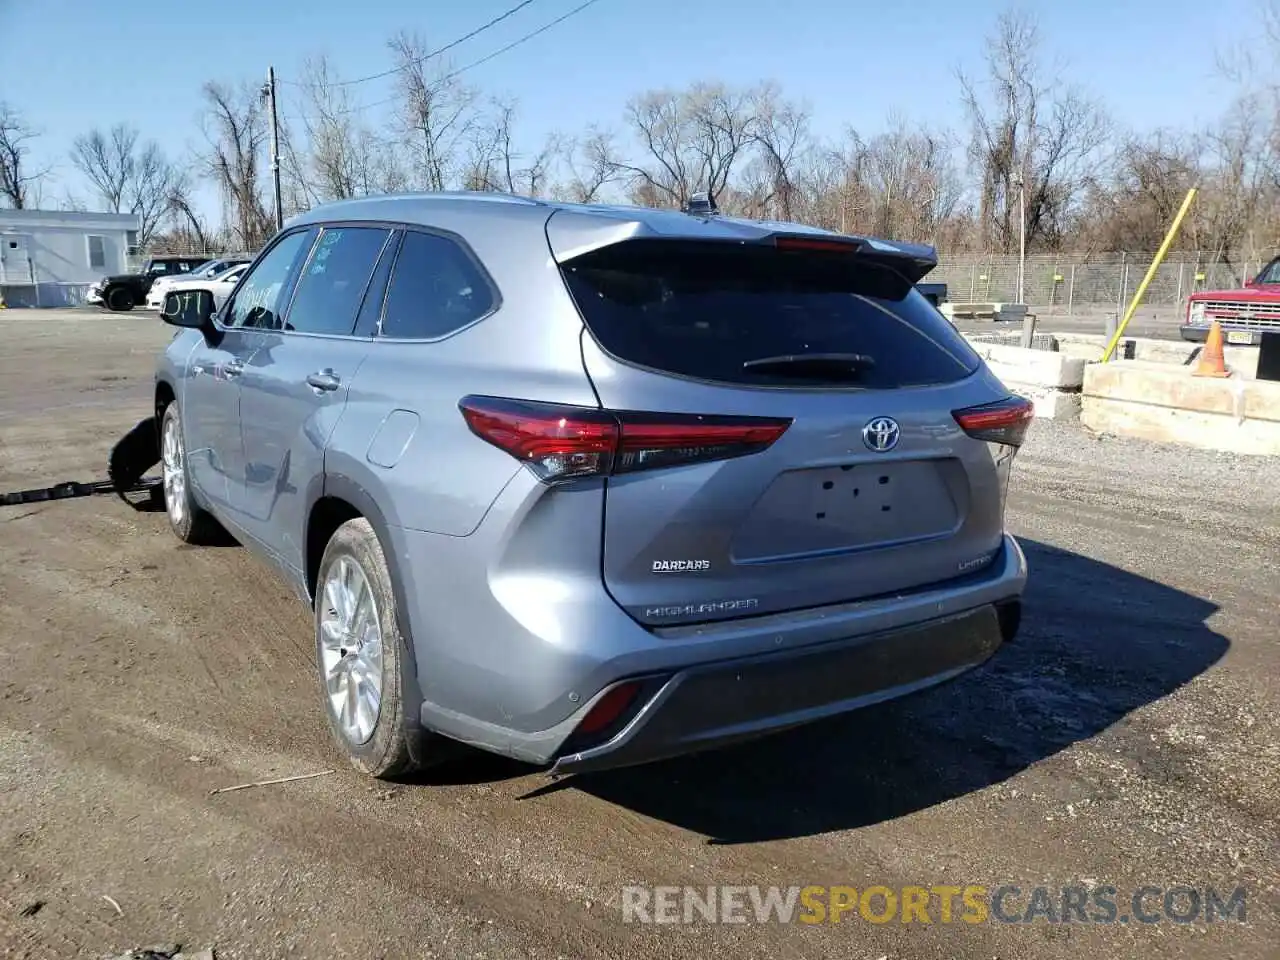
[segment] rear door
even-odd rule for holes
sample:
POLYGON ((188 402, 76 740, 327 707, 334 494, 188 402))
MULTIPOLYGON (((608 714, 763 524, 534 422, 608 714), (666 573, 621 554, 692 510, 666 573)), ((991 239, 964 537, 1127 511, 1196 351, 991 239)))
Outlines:
POLYGON ((806 240, 790 250, 750 243, 635 238, 600 248, 561 263, 566 283, 584 318, 583 357, 602 405, 610 410, 788 419, 791 423, 775 442, 746 456, 610 476, 606 494, 603 577, 614 598, 640 621, 656 625, 704 621, 811 607, 909 591, 976 570, 994 555, 1002 539, 1003 481, 989 447, 962 432, 952 411, 1005 396, 967 344, 909 283, 884 268, 806 240))

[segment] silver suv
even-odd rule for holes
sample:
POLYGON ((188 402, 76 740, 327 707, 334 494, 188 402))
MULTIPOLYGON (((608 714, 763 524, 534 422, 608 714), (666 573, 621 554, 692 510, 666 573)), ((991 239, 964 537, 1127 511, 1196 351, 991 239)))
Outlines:
POLYGON ((358 768, 383 778, 432 761, 452 739, 566 772, 632 764, 721 745, 919 690, 980 664, 1016 633, 1027 569, 1020 547, 1003 529, 1009 468, 1031 419, 1029 402, 1012 395, 914 286, 937 262, 933 249, 713 214, 557 203, 491 194, 433 194, 349 200, 318 207, 288 223, 258 256, 217 315, 205 291, 169 295, 164 319, 181 328, 159 362, 155 393, 169 521, 180 540, 196 543, 223 528, 279 569, 313 611, 319 691, 336 742, 358 768))

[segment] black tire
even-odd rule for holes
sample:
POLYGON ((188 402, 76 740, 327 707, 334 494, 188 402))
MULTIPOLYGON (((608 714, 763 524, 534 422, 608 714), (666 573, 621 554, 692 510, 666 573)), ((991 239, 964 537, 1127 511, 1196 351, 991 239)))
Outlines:
POLYGON ((317 674, 322 704, 334 741, 355 768, 376 779, 392 779, 437 762, 439 737, 421 728, 419 713, 421 699, 404 635, 399 626, 393 586, 380 540, 370 523, 362 517, 347 521, 338 528, 328 542, 318 568, 314 616, 317 674), (322 623, 336 612, 326 594, 326 583, 338 563, 355 563, 367 583, 381 637, 380 701, 372 731, 362 742, 352 736, 336 713, 326 677, 325 648, 322 623))
POLYGON ((162 468, 165 478, 163 493, 165 507, 171 528, 178 539, 188 544, 199 545, 217 543, 224 534, 215 518, 197 505, 192 496, 178 405, 175 401, 164 408, 160 427, 161 439, 162 468), (169 430, 174 432, 179 456, 176 471, 165 445, 169 430), (181 472, 181 484, 171 483, 171 473, 181 472))
POLYGON ((113 287, 108 290, 104 296, 104 301, 109 310, 116 312, 127 312, 132 310, 135 304, 132 293, 125 287, 113 287))

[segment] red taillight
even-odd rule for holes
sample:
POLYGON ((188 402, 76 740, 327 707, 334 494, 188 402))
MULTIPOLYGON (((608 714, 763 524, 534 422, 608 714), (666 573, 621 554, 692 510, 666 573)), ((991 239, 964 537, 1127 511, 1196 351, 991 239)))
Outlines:
POLYGON ((500 398, 468 396, 458 405, 470 429, 478 436, 527 464, 542 479, 549 482, 584 476, 614 474, 725 459, 755 453, 768 447, 785 432, 792 420, 784 419, 620 412, 500 398))
POLYGON ((633 700, 640 688, 639 682, 625 682, 615 687, 604 694, 591 709, 576 728, 575 735, 595 733, 612 725, 623 713, 633 700))
POLYGON ((1023 397, 1013 396, 1000 401, 954 411, 952 415, 965 432, 976 439, 1013 446, 1021 446, 1034 415, 1033 403, 1023 397))
POLYGON ((541 479, 561 479, 609 472, 617 445, 619 428, 617 422, 606 413, 591 408, 567 407, 485 397, 466 397, 458 405, 471 430, 478 436, 528 465, 541 479))

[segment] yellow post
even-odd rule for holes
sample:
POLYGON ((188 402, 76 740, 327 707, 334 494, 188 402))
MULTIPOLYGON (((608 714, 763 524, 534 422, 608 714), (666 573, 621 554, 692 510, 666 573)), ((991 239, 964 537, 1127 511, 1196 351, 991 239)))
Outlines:
POLYGON ((1148 287, 1169 249, 1192 203, 1198 188, 1192 187, 1187 194, 1147 272, 1135 293, 1111 340, 1107 345, 1101 358, 1101 362, 1108 362, 1148 287))

